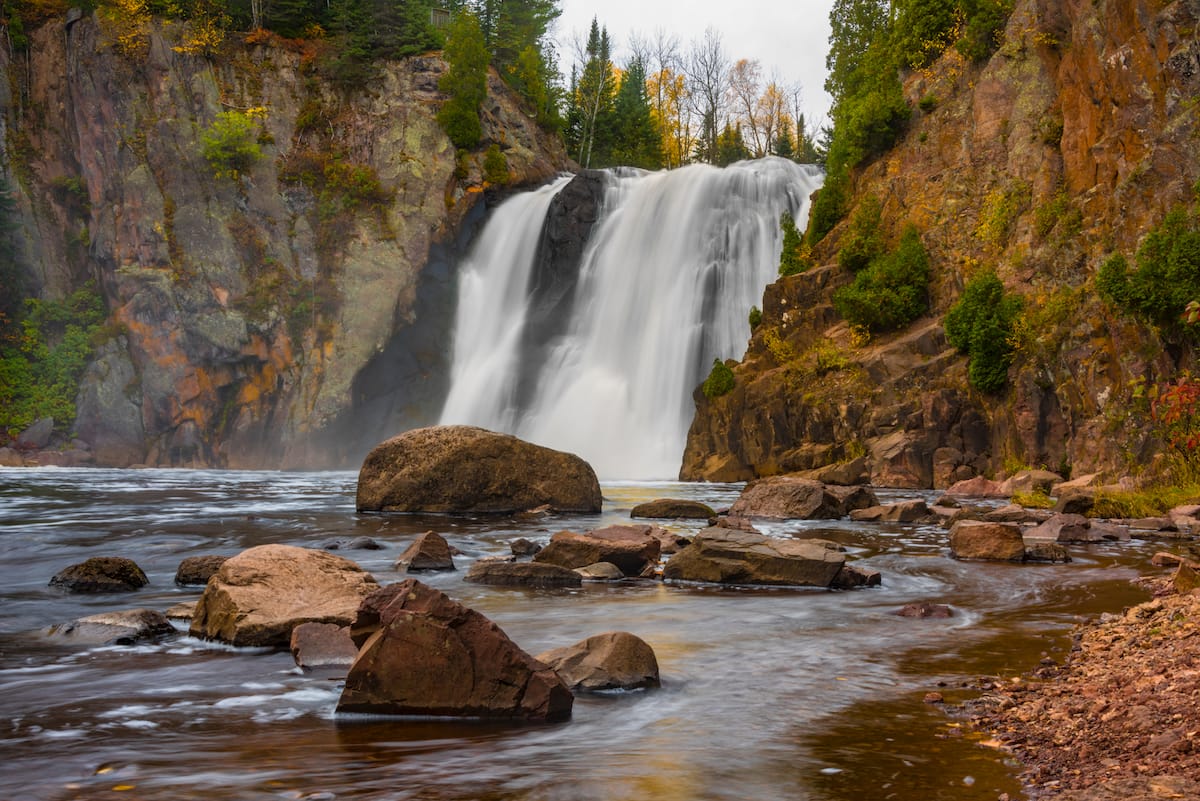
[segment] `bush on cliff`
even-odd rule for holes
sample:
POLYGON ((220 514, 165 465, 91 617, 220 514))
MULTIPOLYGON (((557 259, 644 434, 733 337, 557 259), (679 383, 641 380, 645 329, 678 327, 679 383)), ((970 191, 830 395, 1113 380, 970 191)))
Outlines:
POLYGON ((780 222, 783 238, 779 269, 779 276, 789 276, 798 274, 808 269, 811 265, 804 252, 803 241, 793 218, 788 211, 781 213, 780 222))
POLYGON ((857 274, 853 283, 837 290, 833 297, 834 308, 850 323, 876 331, 894 330, 903 327, 924 313, 928 307, 927 288, 929 277, 929 262, 927 253, 915 226, 910 225, 905 228, 896 250, 877 258, 867 267, 857 274))
POLYGON ((719 359, 714 359, 713 365, 709 375, 702 385, 702 391, 705 396, 710 399, 725 395, 734 388, 735 378, 731 369, 719 359))
POLYGON ((1189 302, 1200 297, 1200 218, 1183 208, 1177 208, 1168 214, 1161 225, 1152 230, 1145 238, 1136 253, 1136 269, 1131 269, 1126 259, 1118 253, 1102 264, 1096 279, 1097 290, 1105 301, 1121 310, 1141 317, 1163 328, 1165 332, 1178 337, 1186 333, 1181 318, 1189 302))
POLYGON ((204 157, 217 177, 227 176, 236 179, 249 170, 261 159, 262 155, 256 130, 257 125, 251 112, 233 110, 219 113, 212 123, 200 136, 204 157))
POLYGON ((971 385, 984 392, 996 392, 1007 383, 1008 369, 1014 357, 1013 328, 1021 309, 1020 298, 1005 294, 1003 285, 994 272, 988 270, 977 274, 967 284, 962 295, 946 314, 944 325, 947 340, 961 352, 969 354, 968 374, 971 385))

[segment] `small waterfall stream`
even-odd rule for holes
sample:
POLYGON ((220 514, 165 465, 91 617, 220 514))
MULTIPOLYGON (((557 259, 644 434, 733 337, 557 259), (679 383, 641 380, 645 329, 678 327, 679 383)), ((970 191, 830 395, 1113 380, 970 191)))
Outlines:
POLYGON ((441 416, 441 423, 467 423, 515 434, 530 441, 582 455, 605 478, 662 479, 676 476, 694 409, 691 393, 707 374, 713 358, 740 358, 749 335, 748 312, 776 274, 781 244, 779 216, 785 209, 800 221, 807 217, 808 197, 823 180, 818 168, 770 157, 718 169, 703 164, 655 174, 623 169, 605 172, 601 207, 577 268, 570 316, 552 341, 532 343, 522 334, 536 299, 528 287, 543 223, 554 199, 569 179, 505 201, 489 220, 461 273, 450 392, 441 416))

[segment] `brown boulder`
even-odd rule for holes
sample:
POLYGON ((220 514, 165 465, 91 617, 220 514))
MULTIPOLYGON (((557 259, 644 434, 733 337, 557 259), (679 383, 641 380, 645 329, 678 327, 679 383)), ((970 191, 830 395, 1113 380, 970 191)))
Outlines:
POLYGON ((609 562, 600 562, 590 565, 574 569, 574 570, 582 579, 590 581, 617 581, 626 577, 617 566, 609 562))
POLYGON ((1061 484, 1064 480, 1059 474, 1044 470, 1024 470, 1017 473, 1000 483, 999 489, 1006 495, 1010 496, 1017 493, 1024 493, 1041 492, 1049 495, 1052 488, 1061 484))
POLYGON ((797 477, 815 480, 828 485, 841 485, 845 486, 866 484, 870 479, 870 474, 865 456, 851 460, 796 473, 797 477))
POLYGON ((541 545, 526 538, 521 537, 511 542, 510 547, 511 553, 515 556, 531 556, 537 553, 541 549, 541 545))
POLYGON ((351 632, 360 649, 348 675, 337 708, 338 712, 543 721, 557 721, 569 719, 574 697, 555 672, 520 649, 489 619, 412 578, 381 589, 364 599, 351 632))
POLYGON ((600 512, 602 499, 599 484, 592 468, 579 457, 528 443, 514 437, 468 426, 438 426, 408 431, 375 447, 366 457, 359 474, 356 504, 358 511, 477 513, 514 513, 546 505, 559 512, 600 512))
POLYGON ((292 631, 290 642, 290 649, 297 666, 304 670, 342 666, 348 666, 354 661, 358 650, 350 636, 350 627, 329 623, 308 622, 297 625, 292 631))
POLYGON ((536 659, 550 666, 573 691, 597 691, 619 689, 627 690, 659 687, 661 683, 656 657, 652 649, 645 641, 627 632, 608 632, 590 637, 573 645, 551 650, 538 655, 536 659))
POLYGON ((1024 561, 1031 562, 1064 563, 1068 563, 1072 560, 1064 546, 1057 542, 1047 541, 1034 541, 1026 540, 1024 561))
POLYGON ((83 562, 65 568, 50 579, 49 585, 74 593, 133 592, 149 583, 145 574, 138 565, 131 560, 121 557, 92 557, 83 562))
POLYGON ((817 481, 791 476, 776 476, 751 482, 730 508, 729 517, 759 517, 781 519, 837 519, 846 515, 849 509, 873 505, 877 502, 867 487, 829 487, 817 481))
POLYGON ((191 636, 224 641, 237 646, 260 646, 289 647, 292 629, 303 622, 321 622, 345 625, 351 622, 363 597, 379 587, 375 579, 355 563, 329 552, 276 544, 250 548, 227 560, 209 582, 197 606, 190 628, 191 636))
POLYGON ((187 557, 180 562, 174 580, 175 584, 181 586, 204 586, 220 567, 229 557, 221 555, 200 555, 202 556, 187 557))
POLYGON ((142 608, 115 612, 102 613, 85 617, 64 625, 52 627, 49 632, 52 636, 61 637, 85 644, 111 644, 128 645, 150 640, 155 640, 177 633, 165 615, 155 610, 142 608))
POLYGON ((1090 520, 1082 515, 1068 514, 1055 514, 1050 518, 1024 533, 1026 540, 1038 540, 1068 543, 1083 543, 1095 541, 1090 531, 1090 520))
POLYGON ((1175 572, 1172 577, 1172 585, 1176 592, 1182 595, 1190 594, 1200 588, 1200 571, 1185 562, 1178 565, 1175 572))
POLYGON ((697 501, 663 498, 637 505, 630 512, 631 518, 668 519, 694 519, 709 520, 716 515, 715 511, 706 504, 697 501))
POLYGON ((1095 504, 1095 490, 1087 487, 1081 487, 1064 490, 1058 497, 1053 511, 1060 513, 1087 515, 1095 504))
POLYGON ((977 475, 973 478, 957 482, 948 487, 945 494, 954 497, 995 498, 1008 496, 1000 487, 1000 483, 977 475))
POLYGON ((698 534, 691 544, 672 557, 666 564, 663 574, 664 579, 743 585, 830 586, 845 562, 844 554, 815 541, 771 538, 748 532, 718 528, 708 528, 698 534))
POLYGON ((599 562, 609 562, 615 565, 627 576, 639 576, 653 573, 661 555, 661 543, 652 533, 652 526, 640 524, 610 526, 582 534, 563 530, 552 536, 550 542, 532 558, 534 562, 553 564, 572 569, 584 567, 599 562))
POLYGON ((954 524, 950 531, 950 543, 951 555, 958 559, 971 559, 1001 561, 1023 561, 1025 554, 1025 547, 1020 526, 1013 523, 996 523, 961 520, 954 524))
POLYGON ((1016 504, 1009 504, 989 511, 979 517, 986 522, 1005 523, 1042 523, 1053 515, 1048 510, 1027 508, 1016 504))
POLYGON ((554 564, 531 562, 518 563, 487 559, 475 562, 469 569, 463 580, 474 583, 496 586, 518 586, 540 588, 581 586, 582 580, 580 575, 571 569, 554 564))
POLYGON ((880 572, 848 562, 844 564, 830 585, 830 589, 846 590, 870 587, 881 586, 882 580, 880 572))
POLYGON ((447 541, 435 532, 429 531, 419 535, 416 539, 397 559, 395 565, 397 569, 406 568, 410 572, 455 570, 451 549, 447 541))

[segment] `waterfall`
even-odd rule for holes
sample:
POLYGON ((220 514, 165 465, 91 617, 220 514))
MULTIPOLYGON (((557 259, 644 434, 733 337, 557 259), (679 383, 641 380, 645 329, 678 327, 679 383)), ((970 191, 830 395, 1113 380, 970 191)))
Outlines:
POLYGON ((602 478, 649 479, 676 477, 694 409, 691 392, 705 378, 714 358, 741 357, 750 333, 747 314, 776 275, 781 245, 779 214, 788 209, 801 224, 807 215, 808 196, 822 181, 820 170, 775 157, 718 168, 702 165, 652 173, 623 169, 605 172, 601 207, 574 276, 569 319, 561 321, 551 341, 531 342, 524 329, 539 298, 531 293, 530 280, 546 213, 568 179, 506 201, 494 212, 461 271, 450 390, 440 422, 466 423, 511 433, 533 442, 578 454, 591 463, 602 478))

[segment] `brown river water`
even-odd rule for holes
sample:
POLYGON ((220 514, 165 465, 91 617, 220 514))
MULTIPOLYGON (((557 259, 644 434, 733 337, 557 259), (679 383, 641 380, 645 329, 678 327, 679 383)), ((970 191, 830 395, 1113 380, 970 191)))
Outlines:
MULTIPOLYGON (((793 521, 765 526, 766 533, 832 538, 884 575, 882 587, 849 592, 732 589, 635 581, 570 590, 516 590, 464 584, 462 575, 473 558, 507 553, 512 539, 624 521, 634 504, 657 497, 687 497, 725 506, 737 496, 739 485, 607 483, 603 514, 521 524, 504 520, 355 514, 353 473, 0 469, 0 799, 383 799, 601 801, 760 799, 796 801, 993 801, 1002 793, 1022 798, 1014 766, 940 707, 921 702, 926 692, 940 690, 951 703, 971 696, 964 684, 983 674, 1013 676, 1036 667, 1041 657, 1064 658, 1074 622, 1145 598, 1129 581, 1157 548, 1153 542, 1073 547, 1071 565, 957 563, 948 557, 946 531, 936 526, 793 521), (527 726, 337 717, 338 681, 297 671, 289 654, 233 649, 180 636, 152 646, 67 647, 46 635, 47 628, 88 614, 137 607, 165 608, 200 594, 172 583, 181 558, 275 542, 315 548, 336 539, 370 535, 386 548, 343 552, 387 583, 401 579, 391 564, 415 534, 433 528, 463 552, 459 571, 421 578, 492 619, 532 654, 608 630, 629 630, 653 645, 662 671, 662 690, 577 697, 572 720, 557 726, 527 726), (64 567, 99 554, 131 557, 147 572, 151 586, 132 594, 67 595, 46 585, 64 567), (899 618, 893 612, 915 600, 950 604, 956 614, 946 621, 899 618)), ((920 494, 881 491, 888 501, 920 494)))

